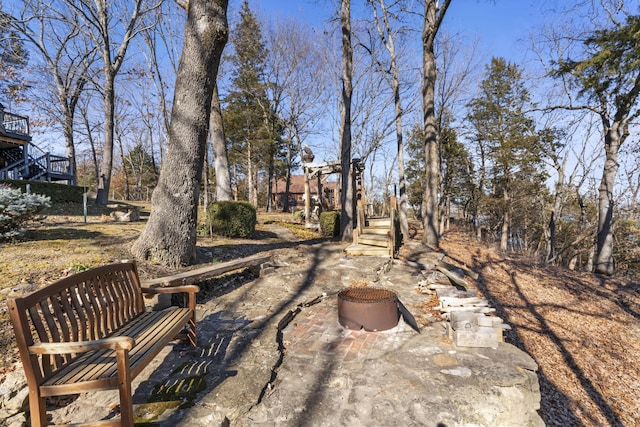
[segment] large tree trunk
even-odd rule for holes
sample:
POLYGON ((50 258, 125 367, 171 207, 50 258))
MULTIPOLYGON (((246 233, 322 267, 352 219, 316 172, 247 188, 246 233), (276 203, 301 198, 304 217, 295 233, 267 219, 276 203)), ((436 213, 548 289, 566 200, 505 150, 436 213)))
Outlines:
POLYGON ((100 164, 99 179, 97 185, 96 205, 107 205, 113 165, 114 131, 115 101, 115 89, 114 84, 115 76, 111 69, 110 62, 105 68, 104 106, 104 142, 102 154, 102 160, 100 164))
POLYGON ((227 10, 228 0, 189 0, 188 13, 184 36, 183 49, 177 75, 168 143, 157 186, 152 195, 152 210, 146 227, 132 248, 132 254, 138 258, 152 258, 160 264, 174 267, 187 264, 195 260, 197 213, 200 183, 207 140, 212 98, 222 51, 228 37, 227 10))
POLYGON ((70 162, 70 171, 73 176, 72 182, 69 183, 72 185, 77 185, 77 169, 76 152, 73 133, 74 134, 73 128, 74 116, 74 112, 67 109, 66 108, 64 112, 63 127, 63 133, 65 141, 65 153, 70 162))
POLYGON ((423 50, 423 86, 422 90, 423 102, 423 119, 424 127, 426 174, 422 208, 424 233, 422 243, 435 248, 439 248, 438 219, 438 213, 439 163, 439 150, 437 138, 437 123, 435 115, 435 101, 436 67, 434 49, 435 39, 451 0, 445 0, 439 5, 437 0, 425 0, 425 10, 422 36, 423 50))
POLYGON ((342 99, 340 131, 341 137, 341 218, 340 222, 341 238, 342 241, 351 241, 353 237, 353 180, 351 168, 351 112, 353 61, 353 52, 351 42, 350 9, 350 0, 341 0, 341 9, 342 47, 342 59, 343 63, 342 78, 342 99))
POLYGON ((232 200, 233 196, 232 193, 231 182, 225 136, 217 85, 214 88, 211 110, 210 127, 215 166, 216 182, 216 201, 225 201, 232 200))
MULTIPOLYGON (((598 221, 596 255, 595 272, 607 275, 612 275, 615 270, 613 255, 613 235, 612 228, 614 204, 614 188, 618 167, 618 153, 621 143, 623 125, 617 121, 611 127, 605 126, 608 130, 605 134, 605 150, 606 158, 599 190, 598 203, 598 221)), ((608 121, 604 117, 602 121, 608 121)))
POLYGON ((435 91, 436 69, 434 49, 434 41, 437 30, 436 21, 437 6, 435 0, 426 0, 424 23, 422 36, 423 46, 423 121, 424 125, 426 174, 422 208, 423 214, 423 226, 424 230, 422 243, 434 248, 439 248, 438 219, 439 157, 437 137, 437 124, 435 114, 435 91))

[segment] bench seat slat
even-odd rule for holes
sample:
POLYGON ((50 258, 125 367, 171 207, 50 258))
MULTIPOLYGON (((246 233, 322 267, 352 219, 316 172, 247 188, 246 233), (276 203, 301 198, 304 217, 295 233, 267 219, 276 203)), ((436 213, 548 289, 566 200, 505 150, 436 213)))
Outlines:
MULTIPOLYGON (((135 377, 162 348, 173 339, 176 333, 187 325, 192 314, 189 309, 173 307, 159 312, 150 312, 144 313, 113 336, 124 335, 135 339, 136 344, 129 353, 132 377, 135 377), (165 339, 158 340, 159 336, 165 339)), ((63 369, 53 374, 41 387, 42 396, 58 395, 62 393, 78 393, 84 391, 117 388, 118 379, 115 352, 111 350, 100 350, 84 354, 63 369)))

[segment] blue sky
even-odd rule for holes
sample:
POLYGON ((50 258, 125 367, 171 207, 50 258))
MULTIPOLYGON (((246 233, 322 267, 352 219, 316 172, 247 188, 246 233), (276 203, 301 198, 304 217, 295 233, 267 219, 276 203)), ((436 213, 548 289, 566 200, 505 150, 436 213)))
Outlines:
MULTIPOLYGON (((443 29, 451 33, 462 33, 470 39, 478 38, 481 51, 486 54, 487 60, 492 56, 502 56, 514 62, 520 62, 526 58, 527 37, 543 24, 545 19, 544 0, 453 0, 447 12, 443 29)), ((295 16, 313 25, 322 26, 322 22, 329 19, 337 2, 325 0, 249 0, 251 8, 259 10, 263 16, 295 16)), ((355 1, 353 5, 355 16, 359 4, 364 2, 355 1)), ((231 5, 232 10, 240 5, 231 5)))

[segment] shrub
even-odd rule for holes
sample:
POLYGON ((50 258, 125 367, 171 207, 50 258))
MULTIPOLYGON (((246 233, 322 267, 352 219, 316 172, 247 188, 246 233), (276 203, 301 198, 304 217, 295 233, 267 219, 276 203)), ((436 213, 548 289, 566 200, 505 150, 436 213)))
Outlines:
POLYGON ((321 212, 319 219, 320 229, 323 235, 327 236, 336 237, 340 234, 340 216, 339 212, 331 211, 329 212, 321 212))
POLYGON ((255 229, 257 218, 256 210, 249 202, 225 201, 212 203, 208 208, 207 213, 208 221, 214 233, 228 237, 241 237, 246 238, 250 237, 255 229))
POLYGON ((1 183, 5 183, 12 187, 26 192, 26 185, 30 185, 30 192, 43 195, 50 197, 50 201, 55 204, 60 203, 83 203, 83 187, 61 184, 38 181, 9 180, 0 182, 1 183))
POLYGON ((20 226, 25 222, 33 218, 46 207, 50 206, 50 198, 37 194, 30 194, 22 193, 19 189, 11 188, 7 186, 0 185, 0 238, 7 238, 14 237, 20 234, 20 226))

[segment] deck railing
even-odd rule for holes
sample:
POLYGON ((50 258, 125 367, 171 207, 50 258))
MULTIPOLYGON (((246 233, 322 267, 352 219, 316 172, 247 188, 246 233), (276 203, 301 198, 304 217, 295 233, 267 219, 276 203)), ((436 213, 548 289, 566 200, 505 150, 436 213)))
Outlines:
POLYGON ((29 121, 28 117, 15 114, 4 111, 0 115, 2 119, 0 128, 0 132, 7 134, 11 133, 21 135, 29 136, 29 121))
POLYGON ((37 180, 44 176, 48 179, 58 177, 58 179, 70 179, 73 175, 70 159, 66 157, 51 154, 42 150, 33 144, 29 144, 31 151, 26 159, 21 159, 0 169, 0 180, 7 179, 24 179, 37 180))

